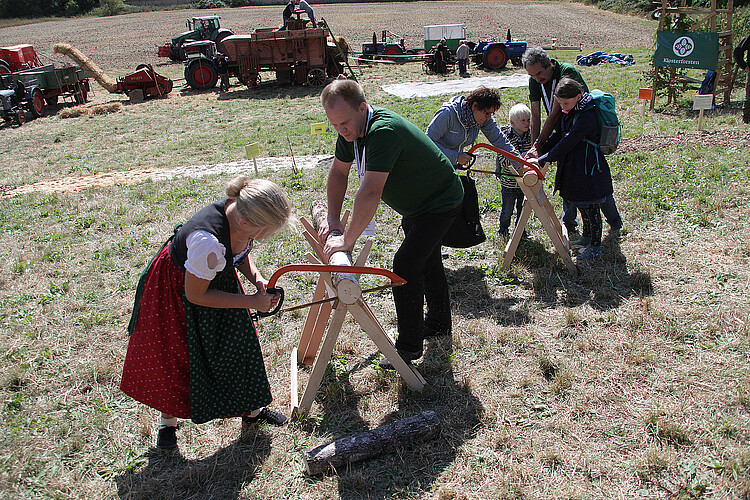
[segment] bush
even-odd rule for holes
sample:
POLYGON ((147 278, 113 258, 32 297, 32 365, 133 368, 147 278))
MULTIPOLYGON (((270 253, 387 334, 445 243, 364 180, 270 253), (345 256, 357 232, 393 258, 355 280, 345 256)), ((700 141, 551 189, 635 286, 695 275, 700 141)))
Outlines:
POLYGON ((98 8, 91 12, 96 15, 103 16, 112 16, 124 13, 127 11, 127 8, 123 1, 124 0, 100 0, 98 8))
POLYGON ((249 6, 250 4, 248 0, 230 0, 230 7, 238 7, 249 6))
POLYGON ((224 1, 220 0, 197 0, 192 3, 192 8, 205 9, 211 9, 227 7, 227 5, 224 1))

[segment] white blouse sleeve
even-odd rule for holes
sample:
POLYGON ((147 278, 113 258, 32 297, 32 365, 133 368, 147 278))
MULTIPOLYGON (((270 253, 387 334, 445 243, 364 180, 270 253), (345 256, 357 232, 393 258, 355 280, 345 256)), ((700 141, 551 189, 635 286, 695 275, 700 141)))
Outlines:
POLYGON ((209 280, 213 280, 218 272, 222 271, 226 264, 225 254, 226 252, 225 247, 219 242, 215 236, 205 231, 193 231, 186 239, 187 249, 187 259, 185 263, 185 270, 202 279, 209 280), (209 260, 216 260, 215 267, 210 267, 209 260), (214 259, 209 259, 213 253, 214 259))

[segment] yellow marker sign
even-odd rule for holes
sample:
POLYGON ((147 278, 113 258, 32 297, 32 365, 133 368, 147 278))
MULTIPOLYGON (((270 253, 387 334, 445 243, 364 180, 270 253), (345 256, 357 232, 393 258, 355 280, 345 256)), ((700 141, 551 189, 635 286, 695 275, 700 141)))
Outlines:
POLYGON ((322 122, 320 123, 315 123, 311 124, 311 135, 326 133, 326 124, 322 122))
POLYGON ((252 143, 246 146, 246 151, 248 159, 249 158, 253 158, 260 155, 260 152, 259 145, 256 141, 256 143, 252 143))

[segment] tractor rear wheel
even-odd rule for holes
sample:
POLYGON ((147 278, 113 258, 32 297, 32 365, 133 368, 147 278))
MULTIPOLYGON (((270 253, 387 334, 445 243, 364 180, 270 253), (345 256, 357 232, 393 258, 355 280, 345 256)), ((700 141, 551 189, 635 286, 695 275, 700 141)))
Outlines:
POLYGON ((44 115, 46 108, 46 104, 42 93, 39 88, 35 88, 32 92, 31 99, 31 105, 30 110, 32 115, 36 118, 42 117, 44 115))
POLYGON ((483 56, 483 64, 488 69, 497 71, 502 69, 507 65, 508 55, 504 47, 500 45, 490 45, 484 53, 483 56))
POLYGON ((211 62, 204 59, 196 59, 185 69, 185 77, 189 86, 196 90, 207 90, 215 87, 218 79, 218 74, 216 69, 211 62))
POLYGON ((399 62, 403 60, 398 57, 392 57, 395 56, 399 56, 403 54, 403 53, 399 48, 391 46, 386 48, 383 53, 384 55, 383 59, 388 60, 394 62, 399 62))

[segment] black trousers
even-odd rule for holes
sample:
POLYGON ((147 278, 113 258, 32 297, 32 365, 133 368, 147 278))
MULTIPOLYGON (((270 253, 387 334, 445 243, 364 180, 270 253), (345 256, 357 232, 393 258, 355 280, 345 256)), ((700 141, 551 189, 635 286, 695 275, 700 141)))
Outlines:
POLYGON ((437 214, 425 214, 413 217, 403 217, 402 222, 405 238, 394 257, 393 264, 393 271, 408 282, 404 285, 393 288, 399 335, 396 344, 397 349, 413 352, 422 351, 425 318, 433 328, 450 332, 451 324, 450 300, 447 281, 441 255, 441 241, 460 209, 459 207, 448 212, 437 214), (425 300, 427 305, 426 314, 424 310, 425 300))

